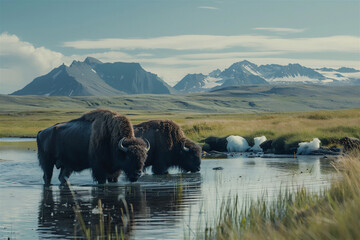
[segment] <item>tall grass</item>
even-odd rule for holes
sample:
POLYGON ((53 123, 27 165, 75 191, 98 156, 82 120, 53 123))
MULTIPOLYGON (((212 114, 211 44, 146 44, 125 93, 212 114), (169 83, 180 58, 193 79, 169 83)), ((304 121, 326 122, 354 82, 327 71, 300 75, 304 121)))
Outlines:
POLYGON ((283 113, 261 114, 253 114, 231 115, 214 116, 207 119, 197 119, 189 120, 182 124, 183 129, 187 137, 202 144, 204 139, 210 136, 225 137, 229 135, 239 135, 245 138, 251 144, 254 138, 263 135, 270 139, 278 139, 282 141, 281 146, 285 146, 285 151, 289 150, 294 147, 297 147, 299 142, 310 141, 316 137, 320 139, 323 146, 334 146, 338 145, 338 140, 346 136, 360 138, 360 110, 325 111, 300 113, 283 113))
POLYGON ((341 176, 340 180, 334 182, 329 189, 317 194, 311 194, 304 188, 299 188, 294 194, 289 191, 280 192, 275 201, 269 203, 266 199, 261 199, 250 202, 248 206, 239 210, 237 198, 223 202, 219 216, 212 225, 208 225, 205 229, 197 234, 197 239, 291 239, 360 239, 360 152, 354 152, 349 155, 341 159, 335 166, 338 170, 341 176))
MULTIPOLYGON (((121 207, 122 218, 121 216, 122 226, 117 223, 113 223, 110 214, 105 214, 102 204, 101 199, 98 199, 97 212, 99 219, 99 223, 94 226, 86 224, 83 217, 81 208, 77 200, 75 192, 73 190, 68 180, 67 182, 67 186, 72 195, 75 205, 73 206, 73 210, 75 213, 76 219, 82 235, 79 239, 93 240, 91 239, 104 240, 122 240, 130 238, 127 234, 128 230, 127 228, 130 223, 130 213, 129 208, 125 200, 122 199, 124 206, 125 211, 121 207), (105 216, 109 216, 106 218, 105 216)), ((76 227, 77 225, 74 225, 74 238, 77 239, 76 233, 77 233, 76 227)), ((133 215, 133 208, 131 204, 130 209, 133 215)))
MULTIPOLYGON (((324 111, 292 113, 254 113, 220 114, 198 113, 155 112, 119 111, 128 117, 135 124, 152 119, 171 119, 181 125, 187 137, 199 143, 209 136, 213 136, 224 137, 230 135, 239 135, 244 137, 248 140, 261 135, 274 139, 279 137, 286 136, 286 143, 290 144, 300 141, 308 141, 317 136, 325 145, 333 144, 335 140, 345 136, 360 137, 360 109, 352 109, 348 110, 324 111)), ((0 137, 17 136, 30 136, 35 137, 38 131, 51 126, 56 123, 73 119, 92 109, 50 109, 41 111, 17 111, 0 113, 0 137)))

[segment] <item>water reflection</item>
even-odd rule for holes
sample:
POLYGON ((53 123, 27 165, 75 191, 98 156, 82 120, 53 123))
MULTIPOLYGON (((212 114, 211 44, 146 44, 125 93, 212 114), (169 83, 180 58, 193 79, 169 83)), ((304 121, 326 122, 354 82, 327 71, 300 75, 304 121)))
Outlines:
MULTIPOLYGON (((147 173, 135 183, 130 184, 121 176, 118 184, 93 185, 91 171, 85 171, 73 175, 70 179, 81 209, 86 225, 96 232, 96 227, 99 223, 98 200, 101 199, 104 210, 106 225, 111 219, 111 230, 114 231, 114 226, 123 227, 127 238, 136 239, 176 239, 183 238, 186 233, 188 239, 194 238, 193 232, 197 229, 205 229, 207 223, 213 221, 214 216, 218 216, 220 207, 223 201, 238 196, 239 206, 251 199, 256 199, 266 194, 270 201, 276 198, 280 190, 289 187, 291 191, 303 186, 308 190, 317 193, 329 186, 336 173, 330 163, 331 159, 312 156, 283 156, 272 158, 262 158, 257 156, 249 158, 238 156, 233 158, 208 160, 203 160, 201 172, 196 174, 181 174, 175 169, 170 170, 170 176, 157 176, 147 173), (124 203, 128 205, 129 214, 127 216, 124 203), (224 170, 212 170, 219 167, 224 170)), ((78 223, 74 221, 75 215, 73 210, 74 202, 69 189, 59 189, 57 177, 53 177, 53 186, 49 189, 43 189, 42 171, 38 164, 36 152, 36 142, 22 142, 16 143, 0 142, 0 164, 0 239, 67 239, 71 239, 82 234, 78 223)), ((59 175, 59 170, 54 169, 54 176, 59 175)))
POLYGON ((284 161, 274 161, 270 160, 266 161, 266 165, 269 167, 273 168, 277 168, 279 170, 286 172, 292 171, 295 173, 313 173, 311 174, 320 176, 323 172, 323 174, 327 172, 328 171, 333 171, 334 169, 330 163, 336 160, 337 159, 322 158, 318 156, 297 156, 299 157, 295 158, 284 159, 284 161))
MULTIPOLYGON (((157 226, 162 225, 166 230, 179 223, 186 210, 193 204, 197 203, 201 197, 201 174, 191 174, 191 176, 183 176, 179 174, 172 176, 168 176, 166 185, 160 184, 156 182, 156 176, 146 176, 143 184, 114 185, 96 186, 74 186, 72 188, 75 193, 76 200, 81 210, 81 214, 86 226, 91 228, 92 233, 99 232, 99 214, 98 201, 101 199, 104 216, 104 225, 107 230, 109 225, 111 230, 114 234, 116 225, 118 233, 122 230, 126 238, 130 238, 135 228, 151 228, 152 225, 157 226)), ((75 221, 76 217, 74 211, 75 203, 69 188, 59 188, 54 186, 49 188, 43 188, 38 215, 38 231, 41 237, 46 239, 63 238, 69 239, 83 234, 79 222, 75 221)), ((137 233, 135 237, 140 238, 141 234, 137 233)), ((162 234, 159 230, 157 234, 162 234)), ((163 234, 158 237, 164 237, 163 234)))

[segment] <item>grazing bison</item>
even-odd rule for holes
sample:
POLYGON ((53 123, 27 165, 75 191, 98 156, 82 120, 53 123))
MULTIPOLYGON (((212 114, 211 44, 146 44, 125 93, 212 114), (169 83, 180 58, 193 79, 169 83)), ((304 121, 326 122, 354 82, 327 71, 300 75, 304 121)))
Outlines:
POLYGON ((152 166, 152 170, 154 174, 166 174, 169 167, 173 166, 178 167, 184 171, 196 172, 200 170, 201 158, 201 148, 196 144, 185 137, 183 132, 179 126, 174 122, 170 120, 153 120, 144 122, 134 126, 135 136, 145 138, 149 140, 151 147, 150 151, 148 152, 148 156, 145 163, 145 167, 152 166))
POLYGON ((205 143, 208 145, 208 149, 205 150, 208 151, 212 151, 210 150, 222 152, 227 152, 227 146, 228 142, 226 137, 221 137, 223 138, 211 136, 205 139, 205 143))
POLYGON ((39 163, 44 172, 43 178, 46 185, 50 184, 53 172, 53 167, 61 168, 59 179, 62 185, 73 171, 81 171, 91 167, 93 178, 99 183, 105 183, 106 179, 110 182, 116 181, 122 169, 125 173, 130 181, 135 181, 140 177, 150 146, 148 142, 146 143, 141 139, 135 137, 132 125, 126 117, 114 112, 99 109, 85 114, 79 118, 68 122, 60 123, 39 132, 37 136, 38 153, 39 163))
POLYGON ((360 140, 358 138, 350 137, 345 137, 341 139, 339 141, 344 147, 345 152, 351 152, 353 150, 360 150, 360 140))

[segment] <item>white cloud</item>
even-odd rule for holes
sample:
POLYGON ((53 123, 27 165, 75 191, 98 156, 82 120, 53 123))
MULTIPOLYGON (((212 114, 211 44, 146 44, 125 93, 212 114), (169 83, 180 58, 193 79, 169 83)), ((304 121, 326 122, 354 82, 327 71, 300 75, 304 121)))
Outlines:
MULTIPOLYGON (((353 61, 314 59, 308 59, 286 58, 283 54, 289 51, 299 51, 307 46, 309 49, 317 47, 322 51, 326 48, 332 48, 339 45, 336 41, 342 38, 349 42, 342 47, 342 51, 348 51, 355 48, 354 52, 359 52, 355 45, 359 42, 359 38, 348 36, 336 36, 322 39, 324 40, 305 38, 307 39, 284 39, 268 37, 266 45, 262 39, 257 42, 253 35, 243 42, 252 46, 259 46, 262 42, 262 48, 258 47, 257 51, 238 51, 224 52, 212 50, 208 52, 204 51, 193 51, 185 54, 181 51, 161 57, 157 56, 155 52, 148 51, 141 53, 137 52, 133 54, 115 50, 79 55, 65 56, 58 52, 52 51, 43 47, 36 48, 30 43, 22 41, 16 36, 4 33, 0 35, 0 87, 0 93, 10 93, 23 87, 36 77, 47 73, 53 68, 57 67, 63 63, 69 64, 74 60, 79 60, 83 61, 87 56, 92 56, 104 62, 139 62, 145 69, 158 75, 171 85, 175 84, 188 73, 202 73, 206 74, 217 68, 224 69, 228 67, 235 62, 241 61, 245 59, 259 65, 272 63, 286 65, 289 63, 298 63, 308 67, 324 67, 324 66, 337 68, 343 66, 359 68, 359 61, 353 61), (250 43, 251 38, 254 42, 250 43), (327 44, 323 43, 326 39, 327 44), (325 45, 321 47, 321 43, 325 45)), ((176 43, 170 43, 179 48, 184 48, 184 43, 194 41, 196 46, 202 45, 195 36, 195 39, 185 37, 176 43)), ((222 36, 214 36, 227 41, 225 44, 232 44, 235 40, 230 37, 222 36)), ((211 35, 208 39, 214 40, 211 35)), ((179 40, 175 36, 173 40, 179 40)))
POLYGON ((153 57, 154 55, 150 53, 140 53, 135 55, 138 57, 153 57))
POLYGON ((190 54, 178 55, 183 58, 196 59, 220 59, 232 57, 242 58, 260 56, 272 56, 276 55, 283 54, 283 52, 277 51, 278 52, 272 51, 268 51, 270 52, 229 52, 221 53, 223 52, 211 53, 200 53, 190 54))
POLYGON ((11 35, 7 33, 2 33, 0 36, 0 58, 1 62, 0 69, 0 94, 5 94, 10 93, 23 87, 30 82, 36 77, 47 72, 53 68, 63 63, 64 57, 61 53, 52 51, 43 47, 36 48, 30 43, 22 41, 15 35, 11 35))
POLYGON ((185 50, 216 50, 227 49, 237 47, 244 47, 250 50, 254 49, 257 51, 275 51, 298 52, 360 52, 360 37, 354 36, 341 35, 324 37, 310 38, 284 38, 272 36, 252 35, 225 36, 209 35, 179 35, 177 36, 167 36, 154 38, 138 39, 111 38, 95 40, 85 40, 66 42, 62 45, 66 47, 72 47, 78 49, 109 49, 113 50, 128 49, 162 49, 185 50))
POLYGON ((200 6, 197 8, 203 9, 216 10, 218 10, 218 8, 210 6, 200 6))
POLYGON ((252 28, 255 30, 261 30, 273 32, 284 33, 298 33, 306 31, 304 30, 306 29, 289 28, 285 28, 269 27, 258 27, 256 28, 252 28))
POLYGON ((78 56, 79 59, 84 59, 88 56, 94 57, 103 62, 131 62, 136 61, 137 58, 130 55, 126 53, 118 51, 107 51, 109 52, 95 53, 87 54, 83 56, 78 56))
POLYGON ((54 68, 59 66, 64 63, 68 65, 74 60, 79 60, 83 61, 87 56, 91 56, 97 58, 102 61, 107 62, 123 61, 124 62, 135 61, 138 59, 128 54, 121 52, 109 52, 80 55, 65 56, 61 53, 50 50, 43 47, 36 47, 28 42, 22 41, 15 35, 3 33, 0 36, 0 90, 0 94, 8 94, 20 89, 32 81, 36 77, 46 74, 54 68))

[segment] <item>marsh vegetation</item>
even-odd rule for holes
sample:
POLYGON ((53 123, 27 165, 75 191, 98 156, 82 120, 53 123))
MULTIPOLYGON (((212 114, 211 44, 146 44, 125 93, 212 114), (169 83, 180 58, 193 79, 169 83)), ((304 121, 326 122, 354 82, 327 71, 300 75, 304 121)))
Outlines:
POLYGON ((360 175, 360 153, 355 151, 339 160, 334 165, 341 177, 333 182, 330 188, 315 193, 303 186, 298 188, 296 192, 284 191, 279 191, 277 196, 273 200, 269 201, 265 196, 256 200, 249 201, 241 206, 237 196, 223 201, 220 208, 220 213, 213 219, 209 221, 205 229, 198 231, 196 237, 198 239, 308 239, 360 239, 360 233, 359 225, 360 219, 360 211, 359 207, 360 199, 360 181, 358 176, 360 175))
MULTIPOLYGON (((253 142, 253 138, 264 135, 269 139, 276 139, 280 147, 283 146, 287 149, 297 146, 299 142, 310 141, 315 137, 319 138, 323 146, 335 146, 340 138, 347 136, 360 138, 360 109, 350 109, 348 110, 341 110, 306 112, 286 113, 240 113, 236 114, 222 113, 183 113, 151 112, 140 112, 126 111, 122 112, 135 124, 152 119, 171 119, 178 123, 183 129, 187 137, 198 143, 203 144, 206 137, 213 136, 224 137, 230 135, 238 135, 243 136, 252 146, 253 142)), ((35 137, 38 131, 51 126, 56 123, 66 121, 80 116, 88 110, 84 109, 70 110, 59 109, 55 110, 27 111, 16 111, 5 113, 0 113, 0 137, 17 136, 35 137)))
MULTIPOLYGON (((128 184, 125 179, 101 191, 99 186, 92 183, 91 174, 84 172, 74 175, 71 180, 84 222, 85 229, 91 229, 92 236, 106 234, 106 227, 110 226, 110 236, 122 238, 145 238, 149 237, 200 239, 276 238, 281 239, 298 238, 323 239, 341 236, 348 238, 360 237, 356 228, 360 214, 357 210, 359 199, 359 183, 355 176, 359 174, 359 166, 355 160, 360 158, 358 152, 340 165, 336 165, 341 177, 337 175, 329 160, 318 157, 306 157, 271 159, 235 157, 230 159, 204 160, 200 174, 182 174, 174 169, 170 175, 158 177, 148 173, 136 184, 128 184), (128 227, 124 228, 121 208, 124 204, 121 199, 125 199, 129 207, 128 227), (103 221, 99 216, 99 199, 104 215, 103 221), (106 225, 102 231, 98 224, 100 219, 106 225), (224 170, 216 171, 212 170, 220 167, 224 170)), ((188 138, 203 145, 206 137, 236 135, 242 136, 252 145, 253 138, 264 135, 269 139, 273 139, 286 148, 296 147, 299 142, 310 141, 315 137, 319 138, 323 146, 336 146, 341 137, 360 137, 360 109, 334 110, 322 110, 306 112, 283 112, 279 113, 248 111, 235 113, 221 112, 198 112, 158 110, 150 111, 131 109, 118 104, 117 100, 89 99, 90 105, 81 99, 53 99, 46 103, 50 107, 36 106, 37 98, 28 97, 29 106, 18 103, 27 99, 14 97, 12 105, 5 104, 5 110, 0 112, 0 137, 35 137, 38 131, 57 123, 76 118, 89 110, 109 104, 109 108, 126 115, 135 124, 152 119, 171 119, 180 125, 188 138)), ((82 230, 75 212, 71 192, 57 188, 58 181, 49 189, 42 189, 41 171, 38 165, 35 142, 0 142, 0 174, 1 202, 7 202, 6 208, 2 204, 0 221, 2 227, 0 234, 14 239, 20 239, 24 236, 49 239, 56 237, 69 238, 89 233, 82 230), (18 206, 24 206, 20 211, 18 206)), ((143 101, 129 98, 125 101, 143 101)), ((151 105, 156 101, 150 98, 151 105)))
MULTIPOLYGON (((177 239, 185 237, 191 239, 195 238, 197 232, 211 226, 207 219, 217 219, 223 202, 238 196, 239 205, 262 196, 266 191, 269 200, 276 198, 279 191, 288 188, 293 192, 302 185, 311 193, 317 193, 330 186, 330 180, 337 176, 328 159, 322 159, 318 156, 300 156, 296 158, 275 158, 271 159, 257 158, 245 158, 239 155, 233 158, 212 160, 204 160, 200 173, 189 173, 183 174, 175 169, 171 169, 169 175, 161 176, 152 175, 150 170, 135 183, 129 183, 122 175, 118 183, 102 185, 93 183, 91 175, 87 170, 72 176, 70 180, 75 197, 71 193, 68 188, 59 188, 60 181, 54 178, 51 186, 47 188, 43 186, 42 172, 38 164, 35 142, 16 143, 2 142, 0 146, 0 156, 5 161, 0 161, 0 202, 5 204, 0 204, 0 235, 12 239, 37 238, 44 239, 52 239, 57 238, 68 239, 79 238, 89 234, 81 229, 81 223, 74 210, 76 200, 85 225, 85 229, 89 229, 92 237, 100 235, 100 237, 117 236, 121 239, 121 230, 125 239, 130 238, 152 239, 156 238, 177 239), (100 219, 104 224, 104 236, 101 232, 100 219), (223 170, 212 170, 221 166, 223 170), (100 208, 104 216, 100 215, 100 208), (98 207, 101 199, 101 208, 98 207), (125 202, 129 211, 126 211, 125 202)), ((58 175, 59 170, 54 170, 54 176, 58 175)))

